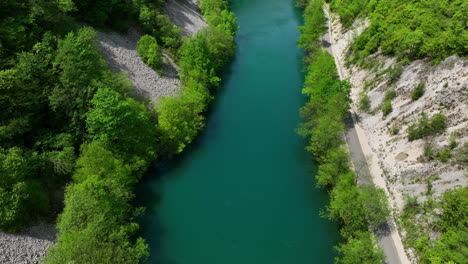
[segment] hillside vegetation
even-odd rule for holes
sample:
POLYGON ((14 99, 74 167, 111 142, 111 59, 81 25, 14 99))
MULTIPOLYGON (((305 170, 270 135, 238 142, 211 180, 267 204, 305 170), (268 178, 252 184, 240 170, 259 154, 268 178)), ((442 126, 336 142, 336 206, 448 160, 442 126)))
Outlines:
POLYGON ((300 111, 304 121, 298 130, 299 134, 304 136, 310 141, 306 149, 311 152, 319 165, 316 177, 317 185, 328 190, 331 202, 322 216, 339 223, 343 242, 336 246, 338 255, 334 263, 347 264, 364 263, 381 264, 384 259, 384 254, 377 244, 377 238, 370 230, 374 230, 388 219, 390 211, 386 195, 384 191, 373 186, 356 186, 356 180, 357 174, 351 170, 349 162, 350 158, 343 137, 345 130, 344 120, 348 113, 351 101, 349 97, 351 86, 350 82, 346 80, 340 80, 337 75, 336 65, 332 56, 320 46, 319 37, 326 32, 324 14, 322 9, 323 1, 319 0, 312 0, 307 3, 303 1, 298 4, 306 4, 304 15, 305 25, 299 28, 302 33, 298 42, 299 46, 307 50, 307 73, 302 93, 306 95, 308 100, 305 106, 300 111))
POLYGON ((135 219, 144 210, 131 206, 134 186, 154 158, 181 152, 203 126, 203 114, 211 97, 210 91, 219 84, 218 71, 234 52, 234 36, 237 28, 235 16, 227 10, 227 3, 222 0, 202 0, 202 9, 210 26, 194 37, 183 41, 178 28, 171 24, 168 17, 161 12, 164 1, 127 0, 74 1, 70 0, 36 1, 1 1, 0 6, 0 159, 0 227, 2 231, 14 232, 41 216, 52 219, 61 211, 57 221, 58 234, 56 243, 42 263, 137 263, 148 256, 147 246, 142 238, 136 236, 139 227, 135 219), (110 71, 99 51, 93 26, 113 30, 125 31, 129 23, 136 23, 148 34, 142 42, 141 53, 147 63, 158 69, 160 47, 171 53, 180 65, 183 84, 183 94, 176 98, 165 98, 154 110, 130 97, 131 85, 126 77, 110 71), (79 28, 84 23, 90 26, 79 28), (64 195, 64 207, 61 199, 64 195))
POLYGON ((362 0, 349 1, 331 0, 330 5, 333 11, 338 13, 343 32, 334 32, 337 43, 334 50, 341 49, 337 56, 339 60, 347 61, 347 71, 355 86, 352 93, 360 119, 378 161, 397 206, 401 203, 399 218, 400 231, 404 236, 404 243, 414 263, 433 264, 465 263, 468 256, 467 216, 466 157, 467 141, 466 125, 466 100, 462 99, 466 90, 467 20, 468 10, 466 1, 442 1, 420 0, 410 1, 362 0))
POLYGON ((468 32, 467 28, 468 14, 468 5, 466 1, 460 0, 419 0, 415 1, 401 0, 329 0, 331 9, 339 14, 341 21, 345 27, 349 27, 358 18, 366 18, 370 20, 370 26, 359 36, 353 44, 351 61, 362 63, 366 57, 379 50, 385 54, 393 56, 405 61, 429 57, 436 63, 453 54, 464 56, 468 55, 468 32))

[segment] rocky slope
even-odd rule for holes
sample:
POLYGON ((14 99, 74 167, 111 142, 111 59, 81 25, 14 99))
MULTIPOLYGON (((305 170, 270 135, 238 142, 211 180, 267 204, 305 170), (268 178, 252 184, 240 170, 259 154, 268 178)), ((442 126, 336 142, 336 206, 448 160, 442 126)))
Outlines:
POLYGON ((349 48, 354 39, 369 25, 368 21, 358 19, 348 31, 342 27, 336 15, 332 15, 333 31, 333 48, 343 75, 350 80, 353 85, 351 96, 353 100, 352 107, 359 124, 357 129, 366 151, 368 162, 374 172, 383 176, 380 185, 388 190, 397 213, 401 211, 408 196, 416 197, 421 202, 429 198, 436 199, 444 192, 459 186, 468 186, 468 170, 466 165, 468 152, 468 60, 455 56, 449 57, 436 66, 429 60, 417 60, 405 65, 392 58, 378 52, 368 58, 367 64, 372 66, 365 68, 347 64, 346 59, 349 55, 349 48), (421 118, 421 113, 425 113, 430 117, 440 113, 447 117, 447 130, 443 133, 412 141, 408 141, 408 127, 421 118), (388 91, 395 91, 395 97, 391 100, 392 110, 388 115, 384 116, 380 108, 388 91), (417 86, 424 83, 424 93, 418 100, 412 100, 412 93, 417 86), (366 94, 371 107, 367 111, 361 110, 359 102, 366 94), (450 154, 444 160, 437 153, 450 150, 450 154), (428 150, 432 151, 433 155, 428 155, 428 150))

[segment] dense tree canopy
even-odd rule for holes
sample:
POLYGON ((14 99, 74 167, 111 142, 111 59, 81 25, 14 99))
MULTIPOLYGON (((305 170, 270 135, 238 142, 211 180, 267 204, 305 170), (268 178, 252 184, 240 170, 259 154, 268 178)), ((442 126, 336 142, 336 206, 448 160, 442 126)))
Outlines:
POLYGON ((338 0, 330 0, 332 9, 337 12, 345 26, 350 26, 357 16, 365 16, 369 17, 371 24, 356 40, 352 47, 353 53, 353 60, 361 62, 368 56, 379 49, 385 54, 394 55, 401 59, 412 60, 428 57, 437 62, 453 54, 463 56, 467 55, 468 30, 466 22, 468 17, 466 0, 420 0, 416 1, 396 0, 354 0, 350 1, 338 0))

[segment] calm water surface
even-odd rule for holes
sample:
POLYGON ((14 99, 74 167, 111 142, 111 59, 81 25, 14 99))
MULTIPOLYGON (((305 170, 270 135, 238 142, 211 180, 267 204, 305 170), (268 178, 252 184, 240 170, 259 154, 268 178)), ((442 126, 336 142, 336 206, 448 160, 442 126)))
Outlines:
POLYGON ((232 0, 231 10, 236 13, 240 27, 237 38, 237 53, 234 61, 224 70, 223 83, 208 119, 207 127, 193 147, 176 161, 160 169, 139 185, 138 198, 148 210, 141 221, 143 235, 151 247, 149 263, 172 264, 324 264, 333 262, 333 246, 338 241, 338 231, 334 224, 319 217, 319 211, 326 205, 326 192, 315 188, 314 176, 315 168, 304 149, 305 141, 294 132, 300 120, 298 109, 305 102, 300 90, 304 76, 301 61, 303 54, 296 46, 296 40, 299 35, 296 29, 302 22, 300 12, 291 0, 232 0))

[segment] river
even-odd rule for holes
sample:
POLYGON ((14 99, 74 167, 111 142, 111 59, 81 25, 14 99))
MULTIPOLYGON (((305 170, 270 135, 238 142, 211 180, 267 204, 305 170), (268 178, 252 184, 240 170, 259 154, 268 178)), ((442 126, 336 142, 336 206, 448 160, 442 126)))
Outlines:
POLYGON ((316 171, 312 159, 304 149, 306 142, 294 132, 300 121, 298 111, 305 101, 300 89, 304 78, 302 59, 304 53, 295 46, 299 33, 296 29, 302 21, 300 9, 295 8, 292 0, 232 0, 231 9, 237 16, 240 27, 236 41, 238 47, 234 61, 224 70, 222 85, 208 117, 207 126, 187 152, 169 164, 159 167, 153 175, 144 180, 137 190, 138 199, 148 208, 141 221, 143 235, 149 244, 151 256, 148 263, 171 264, 319 264, 332 263, 335 255, 333 247, 338 241, 338 231, 335 224, 319 217, 319 212, 325 208, 327 197, 325 191, 315 188, 314 175, 316 171))

